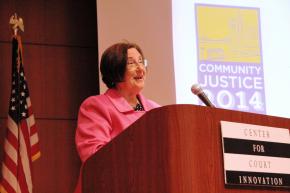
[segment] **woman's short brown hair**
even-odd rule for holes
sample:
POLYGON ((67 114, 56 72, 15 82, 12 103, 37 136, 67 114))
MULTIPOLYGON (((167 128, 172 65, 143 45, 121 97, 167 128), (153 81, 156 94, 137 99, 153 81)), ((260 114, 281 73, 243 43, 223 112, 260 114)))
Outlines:
POLYGON ((141 49, 137 44, 128 42, 123 42, 125 43, 117 43, 113 45, 106 49, 102 55, 100 63, 100 69, 102 77, 103 82, 105 83, 108 88, 112 88, 116 86, 116 83, 124 81, 123 80, 126 69, 127 61, 127 50, 131 48, 135 48, 141 55, 144 60, 144 56, 143 53, 141 49))

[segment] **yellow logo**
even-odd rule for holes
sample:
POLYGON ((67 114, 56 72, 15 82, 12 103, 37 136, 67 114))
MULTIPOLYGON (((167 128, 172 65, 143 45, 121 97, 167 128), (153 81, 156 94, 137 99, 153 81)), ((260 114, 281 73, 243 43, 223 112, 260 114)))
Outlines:
POLYGON ((259 26, 259 14, 257 9, 245 8, 238 8, 214 6, 199 5, 196 9, 197 13, 198 39, 199 61, 213 61, 228 62, 261 63, 261 58, 259 26))

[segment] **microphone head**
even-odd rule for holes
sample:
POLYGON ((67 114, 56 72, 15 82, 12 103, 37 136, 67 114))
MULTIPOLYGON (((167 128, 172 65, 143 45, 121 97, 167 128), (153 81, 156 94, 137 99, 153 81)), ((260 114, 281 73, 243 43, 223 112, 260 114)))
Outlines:
POLYGON ((197 95, 203 92, 203 91, 199 84, 193 84, 191 88, 192 93, 196 95, 197 95))
POLYGON ((200 85, 196 84, 194 84, 193 86, 192 84, 191 90, 193 94, 197 95, 202 102, 206 105, 210 107, 215 107, 208 98, 207 96, 202 89, 200 85))

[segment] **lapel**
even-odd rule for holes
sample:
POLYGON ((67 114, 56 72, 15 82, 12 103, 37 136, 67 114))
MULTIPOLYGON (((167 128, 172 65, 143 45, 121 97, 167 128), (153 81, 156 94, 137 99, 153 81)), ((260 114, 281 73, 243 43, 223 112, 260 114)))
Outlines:
MULTIPOLYGON (((134 111, 134 110, 130 105, 125 99, 125 98, 120 95, 115 89, 108 89, 105 93, 105 94, 109 99, 118 111, 123 113, 128 112, 134 111)), ((145 111, 148 111, 149 109, 148 105, 144 96, 140 94, 138 94, 138 97, 143 106, 145 111)))

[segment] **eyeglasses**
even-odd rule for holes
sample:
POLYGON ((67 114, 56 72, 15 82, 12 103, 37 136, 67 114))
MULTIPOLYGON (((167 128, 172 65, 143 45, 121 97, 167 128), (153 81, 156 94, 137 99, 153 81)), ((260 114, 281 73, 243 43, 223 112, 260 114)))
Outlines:
POLYGON ((140 59, 137 61, 133 59, 129 58, 127 62, 127 66, 128 68, 132 68, 136 67, 140 65, 143 67, 147 67, 148 65, 148 61, 145 59, 140 59))

